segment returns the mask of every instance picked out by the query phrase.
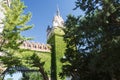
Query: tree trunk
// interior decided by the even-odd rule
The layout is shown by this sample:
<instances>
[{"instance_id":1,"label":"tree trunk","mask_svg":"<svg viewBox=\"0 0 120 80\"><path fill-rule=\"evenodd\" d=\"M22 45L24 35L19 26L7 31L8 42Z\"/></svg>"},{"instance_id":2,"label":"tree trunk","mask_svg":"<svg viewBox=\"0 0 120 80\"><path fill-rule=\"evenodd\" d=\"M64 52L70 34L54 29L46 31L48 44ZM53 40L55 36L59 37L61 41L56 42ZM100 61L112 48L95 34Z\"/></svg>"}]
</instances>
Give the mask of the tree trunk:
<instances>
[{"instance_id":1,"label":"tree trunk","mask_svg":"<svg viewBox=\"0 0 120 80\"><path fill-rule=\"evenodd\" d=\"M45 72L43 67L41 65L39 68L40 73L41 73L44 80L49 80L47 73Z\"/></svg>"}]
</instances>

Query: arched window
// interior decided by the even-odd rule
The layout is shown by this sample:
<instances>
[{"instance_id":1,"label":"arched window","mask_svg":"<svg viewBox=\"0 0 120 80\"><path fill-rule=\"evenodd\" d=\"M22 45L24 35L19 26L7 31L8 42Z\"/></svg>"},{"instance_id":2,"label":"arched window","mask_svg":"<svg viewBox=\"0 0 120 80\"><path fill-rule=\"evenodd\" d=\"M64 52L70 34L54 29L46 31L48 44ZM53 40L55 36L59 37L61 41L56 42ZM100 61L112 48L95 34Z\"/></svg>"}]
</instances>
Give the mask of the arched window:
<instances>
[{"instance_id":1,"label":"arched window","mask_svg":"<svg viewBox=\"0 0 120 80\"><path fill-rule=\"evenodd\" d=\"M30 43L28 46L29 47L31 47Z\"/></svg>"},{"instance_id":2,"label":"arched window","mask_svg":"<svg viewBox=\"0 0 120 80\"><path fill-rule=\"evenodd\" d=\"M38 48L41 49L42 48L39 44Z\"/></svg>"},{"instance_id":3,"label":"arched window","mask_svg":"<svg viewBox=\"0 0 120 80\"><path fill-rule=\"evenodd\" d=\"M35 46L34 44L34 48L37 48L36 44Z\"/></svg>"},{"instance_id":4,"label":"arched window","mask_svg":"<svg viewBox=\"0 0 120 80\"><path fill-rule=\"evenodd\" d=\"M23 44L24 48L26 45L24 42Z\"/></svg>"}]
</instances>

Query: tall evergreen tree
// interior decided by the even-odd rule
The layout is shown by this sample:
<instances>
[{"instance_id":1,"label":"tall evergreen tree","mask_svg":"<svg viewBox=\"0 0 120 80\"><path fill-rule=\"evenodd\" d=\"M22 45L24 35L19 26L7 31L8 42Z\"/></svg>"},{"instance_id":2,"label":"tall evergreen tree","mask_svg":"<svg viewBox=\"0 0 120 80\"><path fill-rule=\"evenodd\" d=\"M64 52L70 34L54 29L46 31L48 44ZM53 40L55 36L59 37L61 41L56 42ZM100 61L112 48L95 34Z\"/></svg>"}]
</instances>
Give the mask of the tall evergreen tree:
<instances>
[{"instance_id":1,"label":"tall evergreen tree","mask_svg":"<svg viewBox=\"0 0 120 80\"><path fill-rule=\"evenodd\" d=\"M120 0L77 0L76 3L76 8L74 9L79 8L81 9L85 12L85 16L83 17L79 17L77 18L73 16L68 16L68 18L66 22L65 39L68 48L66 49L65 58L61 59L62 63L67 63L63 65L63 73L60 75L68 75L72 76L73 80L98 80L120 80L120 76L119 78L120 72L120 49L119 51L120 45Z\"/></svg>"}]
</instances>

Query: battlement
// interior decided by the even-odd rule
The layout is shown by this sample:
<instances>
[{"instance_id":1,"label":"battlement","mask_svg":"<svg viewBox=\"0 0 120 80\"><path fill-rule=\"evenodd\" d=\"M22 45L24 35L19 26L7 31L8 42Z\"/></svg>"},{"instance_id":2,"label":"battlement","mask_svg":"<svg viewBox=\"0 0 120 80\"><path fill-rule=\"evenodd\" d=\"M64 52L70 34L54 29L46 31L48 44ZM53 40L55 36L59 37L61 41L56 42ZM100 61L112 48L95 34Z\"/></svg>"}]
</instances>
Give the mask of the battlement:
<instances>
[{"instance_id":1,"label":"battlement","mask_svg":"<svg viewBox=\"0 0 120 80\"><path fill-rule=\"evenodd\" d=\"M37 51L44 52L50 52L50 45L48 44L44 44L33 42L28 41L24 41L22 45L20 47L21 49L25 49Z\"/></svg>"},{"instance_id":2,"label":"battlement","mask_svg":"<svg viewBox=\"0 0 120 80\"><path fill-rule=\"evenodd\" d=\"M21 44L20 48L23 49L25 49L37 51L44 52L51 52L50 47L50 45L48 44L43 44L35 42L25 41ZM0 45L3 41L0 37ZM0 53L0 55L1 57L2 53ZM7 42L6 41L6 43L7 43Z\"/></svg>"}]
</instances>

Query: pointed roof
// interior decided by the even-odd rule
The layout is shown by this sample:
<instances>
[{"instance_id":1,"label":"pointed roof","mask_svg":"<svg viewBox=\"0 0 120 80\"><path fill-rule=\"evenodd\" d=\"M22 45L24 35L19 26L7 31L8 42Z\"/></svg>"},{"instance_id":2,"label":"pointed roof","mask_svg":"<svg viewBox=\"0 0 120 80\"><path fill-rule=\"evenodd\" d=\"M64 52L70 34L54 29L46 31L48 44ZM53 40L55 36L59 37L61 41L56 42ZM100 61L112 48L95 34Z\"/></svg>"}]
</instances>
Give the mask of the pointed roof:
<instances>
[{"instance_id":1,"label":"pointed roof","mask_svg":"<svg viewBox=\"0 0 120 80\"><path fill-rule=\"evenodd\" d=\"M56 26L63 27L64 25L64 21L62 17L60 15L60 11L57 5L57 9L56 14L53 19L53 27L58 27Z\"/></svg>"}]
</instances>

